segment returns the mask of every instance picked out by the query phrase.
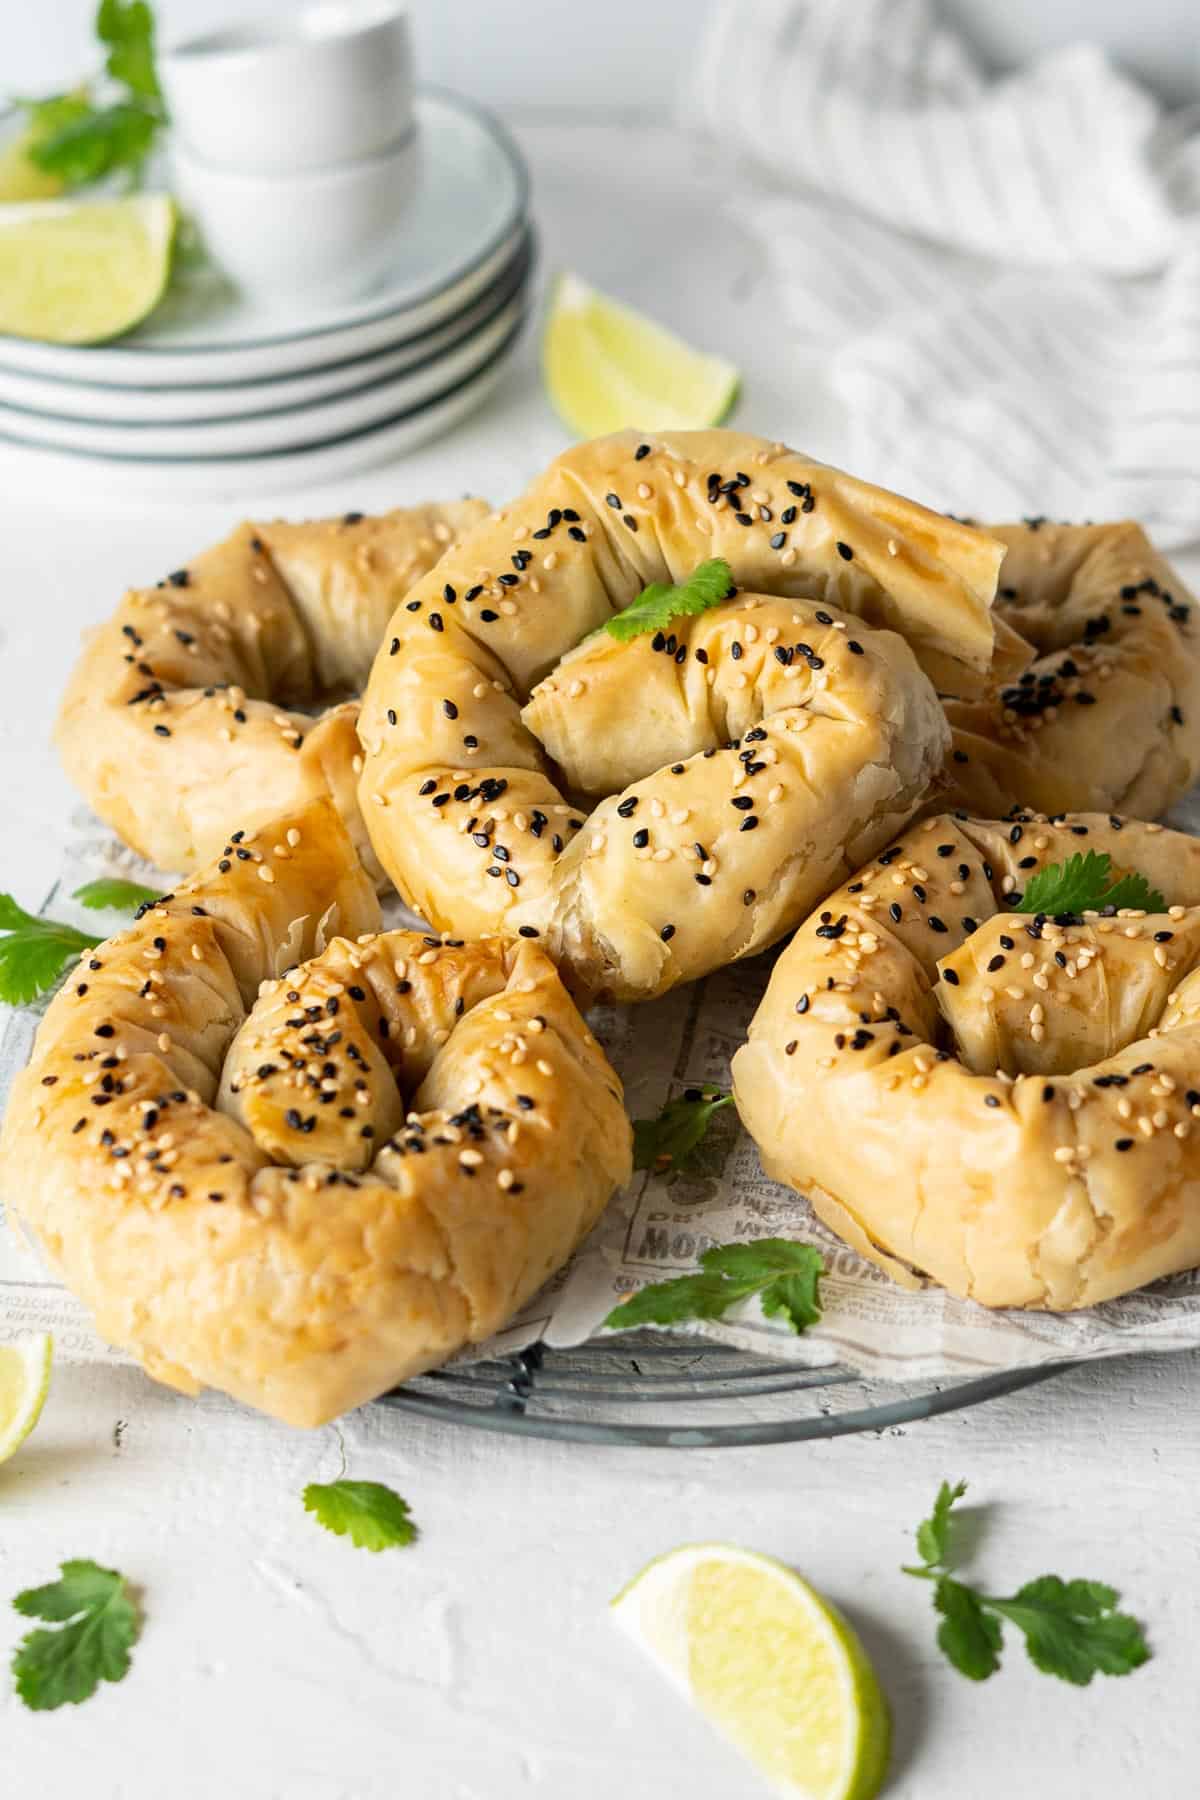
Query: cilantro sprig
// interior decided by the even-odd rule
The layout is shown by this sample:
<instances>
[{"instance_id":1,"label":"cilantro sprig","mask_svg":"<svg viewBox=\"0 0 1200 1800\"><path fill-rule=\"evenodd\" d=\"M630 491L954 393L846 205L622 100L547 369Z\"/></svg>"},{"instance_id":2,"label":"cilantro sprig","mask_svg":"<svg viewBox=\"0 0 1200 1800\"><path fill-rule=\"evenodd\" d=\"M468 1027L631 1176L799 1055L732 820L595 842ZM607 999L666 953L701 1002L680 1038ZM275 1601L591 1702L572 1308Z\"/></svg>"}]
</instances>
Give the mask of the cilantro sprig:
<instances>
[{"instance_id":1,"label":"cilantro sprig","mask_svg":"<svg viewBox=\"0 0 1200 1800\"><path fill-rule=\"evenodd\" d=\"M656 1118L634 1120L633 1125L634 1168L676 1173L686 1171L694 1159L694 1153L703 1141L715 1114L732 1103L733 1095L711 1086L688 1088L684 1094L666 1104Z\"/></svg>"},{"instance_id":2,"label":"cilantro sprig","mask_svg":"<svg viewBox=\"0 0 1200 1800\"><path fill-rule=\"evenodd\" d=\"M17 1612L59 1628L29 1631L17 1646L12 1662L18 1695L30 1710L53 1710L66 1704L77 1704L92 1696L101 1681L118 1682L129 1671L131 1650L140 1632L139 1617L121 1574L85 1559L72 1559L60 1564L60 1580L20 1592L12 1603Z\"/></svg>"},{"instance_id":3,"label":"cilantro sprig","mask_svg":"<svg viewBox=\"0 0 1200 1800\"><path fill-rule=\"evenodd\" d=\"M325 1529L338 1536L348 1536L355 1546L377 1552L387 1548L407 1546L415 1540L418 1531L407 1502L392 1489L381 1483L341 1478L327 1484L308 1483L303 1492L303 1505Z\"/></svg>"},{"instance_id":4,"label":"cilantro sprig","mask_svg":"<svg viewBox=\"0 0 1200 1800\"><path fill-rule=\"evenodd\" d=\"M148 0L100 0L95 19L95 34L106 52L104 70L108 80L104 97L98 98L93 84L40 99L19 101L28 116L31 136L27 154L38 167L61 178L68 187L84 186L119 170L128 170L134 183L167 117L155 67L155 21Z\"/></svg>"},{"instance_id":5,"label":"cilantro sprig","mask_svg":"<svg viewBox=\"0 0 1200 1800\"><path fill-rule=\"evenodd\" d=\"M666 629L673 618L700 614L734 595L736 591L729 565L723 558L713 558L702 563L680 584L653 583L644 588L631 604L605 622L604 630L619 642L627 642L640 635Z\"/></svg>"},{"instance_id":6,"label":"cilantro sprig","mask_svg":"<svg viewBox=\"0 0 1200 1800\"><path fill-rule=\"evenodd\" d=\"M28 1004L52 987L68 963L104 940L57 920L28 914L8 893L0 892L0 1002L12 1005ZM114 879L100 879L78 888L73 897L92 910L132 910L158 897L154 891L138 884Z\"/></svg>"},{"instance_id":7,"label":"cilantro sprig","mask_svg":"<svg viewBox=\"0 0 1200 1800\"><path fill-rule=\"evenodd\" d=\"M1119 1595L1112 1587L1096 1581L1045 1575L1026 1582L1012 1597L990 1596L951 1575L952 1509L967 1491L965 1482L941 1484L931 1515L917 1528L916 1541L920 1565L905 1565L903 1572L934 1583L934 1606L940 1617L936 1642L952 1665L971 1680L987 1680L1000 1666L1004 1621L1021 1630L1030 1660L1042 1672L1085 1687L1095 1674L1126 1675L1149 1659L1150 1653L1137 1620L1116 1610Z\"/></svg>"},{"instance_id":8,"label":"cilantro sprig","mask_svg":"<svg viewBox=\"0 0 1200 1800\"><path fill-rule=\"evenodd\" d=\"M646 1286L617 1305L602 1322L606 1328L629 1329L644 1325L669 1325L693 1319L718 1319L735 1304L757 1295L764 1315L781 1318L799 1334L822 1317L817 1283L824 1267L822 1255L812 1246L778 1238L715 1246L702 1253L698 1273Z\"/></svg>"},{"instance_id":9,"label":"cilantro sprig","mask_svg":"<svg viewBox=\"0 0 1200 1800\"><path fill-rule=\"evenodd\" d=\"M1023 913L1072 914L1101 910L1109 906L1119 909L1137 909L1152 913L1166 911L1166 899L1138 873L1129 873L1114 879L1110 854L1103 852L1087 851L1037 871L1028 883L1017 910Z\"/></svg>"}]
</instances>

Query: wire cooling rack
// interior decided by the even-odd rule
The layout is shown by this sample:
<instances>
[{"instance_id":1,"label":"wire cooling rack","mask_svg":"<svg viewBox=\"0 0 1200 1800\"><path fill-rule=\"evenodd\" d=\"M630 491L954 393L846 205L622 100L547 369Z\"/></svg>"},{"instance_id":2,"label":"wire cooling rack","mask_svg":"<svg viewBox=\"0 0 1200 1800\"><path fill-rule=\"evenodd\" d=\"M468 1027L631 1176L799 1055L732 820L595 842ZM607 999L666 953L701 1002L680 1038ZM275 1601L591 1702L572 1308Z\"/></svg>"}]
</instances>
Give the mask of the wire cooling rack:
<instances>
[{"instance_id":1,"label":"wire cooling rack","mask_svg":"<svg viewBox=\"0 0 1200 1800\"><path fill-rule=\"evenodd\" d=\"M668 1341L653 1333L630 1333L598 1343L558 1350L539 1344L494 1360L431 1371L383 1397L379 1403L411 1414L503 1433L602 1445L689 1448L731 1447L822 1439L888 1428L978 1404L1041 1382L1073 1365L1065 1362L989 1373L966 1382L876 1383L841 1365L813 1369L693 1339Z\"/></svg>"}]
</instances>

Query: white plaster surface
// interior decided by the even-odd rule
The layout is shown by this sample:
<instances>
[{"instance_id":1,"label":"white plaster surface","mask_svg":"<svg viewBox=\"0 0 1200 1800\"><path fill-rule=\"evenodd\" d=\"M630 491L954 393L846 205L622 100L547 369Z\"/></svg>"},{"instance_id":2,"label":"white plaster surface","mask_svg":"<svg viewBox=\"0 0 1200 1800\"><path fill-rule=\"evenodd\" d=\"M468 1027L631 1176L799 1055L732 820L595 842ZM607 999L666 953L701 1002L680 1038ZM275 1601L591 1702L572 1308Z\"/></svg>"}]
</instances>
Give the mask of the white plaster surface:
<instances>
[{"instance_id":1,"label":"white plaster surface","mask_svg":"<svg viewBox=\"0 0 1200 1800\"><path fill-rule=\"evenodd\" d=\"M322 1533L301 1509L302 1485L339 1473L339 1431L296 1434L212 1396L189 1403L120 1368L61 1369L35 1437L0 1474L0 1659L25 1629L6 1601L77 1554L119 1567L140 1590L146 1623L130 1677L77 1709L30 1715L0 1675L0 1795L12 1800L356 1800L752 1800L757 1781L682 1708L605 1619L605 1602L648 1557L687 1539L732 1538L792 1561L847 1610L869 1644L896 1712L895 1800L1190 1800L1198 1788L1200 1356L1102 1364L973 1411L877 1435L747 1452L602 1450L493 1437L366 1409L339 1428L350 1474L391 1482L409 1499L423 1532L415 1549L372 1557ZM751 243L713 216L714 163L662 129L525 128L548 254L738 357L747 374L739 420L820 453L837 440L815 376L778 332ZM229 528L229 508L140 503L134 487L105 504L38 489L6 467L0 479L0 884L36 904L55 875L71 797L47 742L53 707L80 629L110 608L121 586L150 580ZM1134 1677L1077 1691L1035 1674L1014 1642L1002 1673L980 1688L952 1673L935 1648L928 1590L898 1571L941 1476L967 1477L981 1514L978 1574L994 1592L1046 1570L1111 1580L1146 1623L1155 1658ZM370 508L471 487L499 498L518 489L564 441L536 381L530 343L483 415L410 461L260 512Z\"/></svg>"}]
</instances>

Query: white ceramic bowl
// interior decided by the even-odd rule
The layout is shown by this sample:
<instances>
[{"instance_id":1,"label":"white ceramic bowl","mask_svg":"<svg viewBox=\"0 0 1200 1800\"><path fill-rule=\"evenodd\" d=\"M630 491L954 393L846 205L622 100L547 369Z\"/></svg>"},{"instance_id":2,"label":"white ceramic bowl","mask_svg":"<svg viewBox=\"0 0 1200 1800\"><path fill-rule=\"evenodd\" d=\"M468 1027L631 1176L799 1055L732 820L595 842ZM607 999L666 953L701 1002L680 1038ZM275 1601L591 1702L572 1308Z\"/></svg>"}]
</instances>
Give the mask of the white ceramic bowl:
<instances>
[{"instance_id":1,"label":"white ceramic bowl","mask_svg":"<svg viewBox=\"0 0 1200 1800\"><path fill-rule=\"evenodd\" d=\"M243 173L212 165L177 141L172 148L175 190L199 227L208 253L234 282L252 292L311 304L344 301L361 295L383 276L396 256L402 222L414 198L419 176L420 134L414 129L404 144L361 161L289 175Z\"/></svg>"},{"instance_id":2,"label":"white ceramic bowl","mask_svg":"<svg viewBox=\"0 0 1200 1800\"><path fill-rule=\"evenodd\" d=\"M240 24L185 40L159 57L158 67L176 136L209 165L261 174L309 170L369 158L407 138L413 122L413 67L408 12L393 0L323 0L277 17Z\"/></svg>"}]
</instances>

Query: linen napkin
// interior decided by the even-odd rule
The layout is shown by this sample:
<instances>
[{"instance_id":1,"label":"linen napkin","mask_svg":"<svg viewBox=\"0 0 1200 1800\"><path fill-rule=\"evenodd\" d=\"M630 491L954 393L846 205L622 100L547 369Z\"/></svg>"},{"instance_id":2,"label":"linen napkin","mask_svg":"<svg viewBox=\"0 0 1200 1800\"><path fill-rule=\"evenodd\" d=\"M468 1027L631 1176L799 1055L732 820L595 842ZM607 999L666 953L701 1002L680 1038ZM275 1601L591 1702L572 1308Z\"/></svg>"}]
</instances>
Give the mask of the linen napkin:
<instances>
[{"instance_id":1,"label":"linen napkin","mask_svg":"<svg viewBox=\"0 0 1200 1800\"><path fill-rule=\"evenodd\" d=\"M1054 52L1009 78L987 79L962 40L940 23L930 0L743 0L715 8L690 78L687 110L754 175L735 205L740 223L759 238L784 300L779 353L805 358L834 401L830 437L805 447L938 507L986 520L1040 514L1065 519L1136 517L1167 548L1200 538L1200 121L1163 115L1155 100L1087 44Z\"/></svg>"}]
</instances>

